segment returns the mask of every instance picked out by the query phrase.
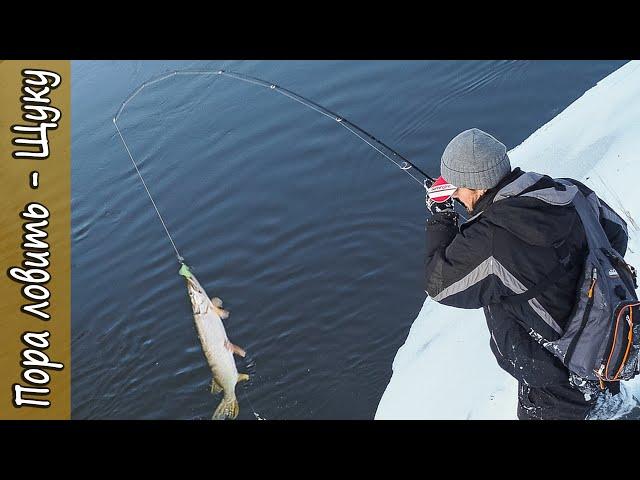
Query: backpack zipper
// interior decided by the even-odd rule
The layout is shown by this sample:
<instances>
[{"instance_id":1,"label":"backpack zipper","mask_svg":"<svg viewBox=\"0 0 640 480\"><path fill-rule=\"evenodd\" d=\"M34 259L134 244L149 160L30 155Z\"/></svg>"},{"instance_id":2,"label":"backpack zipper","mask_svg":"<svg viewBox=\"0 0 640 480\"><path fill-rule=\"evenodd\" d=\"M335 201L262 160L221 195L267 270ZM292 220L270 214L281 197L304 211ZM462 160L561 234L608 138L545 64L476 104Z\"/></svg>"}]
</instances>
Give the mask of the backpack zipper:
<instances>
[{"instance_id":1,"label":"backpack zipper","mask_svg":"<svg viewBox=\"0 0 640 480\"><path fill-rule=\"evenodd\" d=\"M618 381L622 379L618 377L622 371L628 357L630 348L633 343L633 308L637 306L638 302L625 305L621 308L616 317L616 321L612 325L612 329L608 340L611 344L609 354L605 356L599 370L598 369L597 375L601 380L614 381ZM611 365L612 357L616 344L616 340L621 321L625 310L628 310L628 323L629 330L627 333L626 344L626 348L621 360L617 371L612 377L609 372L609 369Z\"/></svg>"},{"instance_id":2,"label":"backpack zipper","mask_svg":"<svg viewBox=\"0 0 640 480\"><path fill-rule=\"evenodd\" d=\"M597 281L597 271L596 267L593 267L591 275L591 284L587 293L588 299L587 305L586 305L581 324L579 329L568 348L564 360L565 365L568 365L574 353L577 343L585 328L587 323L589 314L594 302L594 288Z\"/></svg>"}]
</instances>

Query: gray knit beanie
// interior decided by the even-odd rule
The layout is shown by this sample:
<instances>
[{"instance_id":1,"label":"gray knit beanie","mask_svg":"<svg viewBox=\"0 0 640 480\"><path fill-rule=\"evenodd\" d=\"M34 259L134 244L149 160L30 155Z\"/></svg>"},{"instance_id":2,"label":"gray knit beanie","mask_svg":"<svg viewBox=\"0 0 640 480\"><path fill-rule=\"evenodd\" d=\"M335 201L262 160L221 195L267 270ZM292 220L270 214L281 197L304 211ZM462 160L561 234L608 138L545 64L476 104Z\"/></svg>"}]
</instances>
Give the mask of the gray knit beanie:
<instances>
[{"instance_id":1,"label":"gray knit beanie","mask_svg":"<svg viewBox=\"0 0 640 480\"><path fill-rule=\"evenodd\" d=\"M511 172L510 160L506 152L506 147L492 136L476 128L472 128L461 133L454 137L444 150L441 161L441 175L448 182L457 187L464 187L472 189L489 189L496 186L502 178Z\"/></svg>"}]
</instances>

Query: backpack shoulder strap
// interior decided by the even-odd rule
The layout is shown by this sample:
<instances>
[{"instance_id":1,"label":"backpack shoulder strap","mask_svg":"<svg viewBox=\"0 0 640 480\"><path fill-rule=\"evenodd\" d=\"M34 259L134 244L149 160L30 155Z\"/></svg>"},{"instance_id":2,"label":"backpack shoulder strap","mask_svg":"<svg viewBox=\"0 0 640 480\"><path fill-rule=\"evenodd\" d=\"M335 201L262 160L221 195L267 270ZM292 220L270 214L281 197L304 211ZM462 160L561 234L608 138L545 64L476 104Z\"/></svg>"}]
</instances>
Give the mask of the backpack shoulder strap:
<instances>
[{"instance_id":1,"label":"backpack shoulder strap","mask_svg":"<svg viewBox=\"0 0 640 480\"><path fill-rule=\"evenodd\" d=\"M587 238L589 249L600 248L612 249L610 242L604 231L603 227L600 223L597 210L592 207L582 193L579 190L574 197L573 204L581 220Z\"/></svg>"}]
</instances>

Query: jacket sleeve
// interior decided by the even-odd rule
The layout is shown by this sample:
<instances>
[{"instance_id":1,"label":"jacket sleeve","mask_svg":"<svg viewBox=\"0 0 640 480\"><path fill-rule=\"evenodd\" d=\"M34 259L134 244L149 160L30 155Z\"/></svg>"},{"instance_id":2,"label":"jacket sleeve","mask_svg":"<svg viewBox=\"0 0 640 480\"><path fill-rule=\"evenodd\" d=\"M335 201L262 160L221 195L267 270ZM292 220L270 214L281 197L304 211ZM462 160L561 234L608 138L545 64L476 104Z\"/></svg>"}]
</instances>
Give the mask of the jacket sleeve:
<instances>
[{"instance_id":1,"label":"jacket sleeve","mask_svg":"<svg viewBox=\"0 0 640 480\"><path fill-rule=\"evenodd\" d=\"M626 253L628 241L628 232L626 223L608 204L601 199L598 199L600 204L600 211L599 220L613 248L623 257Z\"/></svg>"},{"instance_id":2,"label":"jacket sleeve","mask_svg":"<svg viewBox=\"0 0 640 480\"><path fill-rule=\"evenodd\" d=\"M445 221L434 217L426 225L426 264L425 271L426 279L425 292L439 303L460 308L474 309L493 303L497 303L502 295L507 295L511 293L496 274L501 266L492 254L492 227L480 219L461 231L450 221Z\"/></svg>"}]
</instances>

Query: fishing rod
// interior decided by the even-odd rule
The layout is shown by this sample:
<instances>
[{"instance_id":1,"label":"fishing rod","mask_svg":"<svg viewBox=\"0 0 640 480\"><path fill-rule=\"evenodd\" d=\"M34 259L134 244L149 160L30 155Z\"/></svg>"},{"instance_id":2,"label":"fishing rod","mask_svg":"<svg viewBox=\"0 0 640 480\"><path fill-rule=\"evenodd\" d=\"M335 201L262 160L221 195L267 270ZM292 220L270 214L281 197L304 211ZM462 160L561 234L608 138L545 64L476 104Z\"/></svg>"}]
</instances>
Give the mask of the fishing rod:
<instances>
[{"instance_id":1,"label":"fishing rod","mask_svg":"<svg viewBox=\"0 0 640 480\"><path fill-rule=\"evenodd\" d=\"M126 150L162 224L175 252L179 262L183 263L184 259L180 254L170 233L158 209L117 123L120 116L129 102L139 94L145 88L179 75L184 76L204 75L224 77L265 88L280 94L305 106L333 120L372 148L398 167L424 188L428 189L435 180L416 165L368 132L341 116L321 105L305 97L271 82L237 72L221 70L177 70L163 74L145 82L130 94L122 103L113 120L114 125ZM412 170L423 176L422 180L415 176Z\"/></svg>"}]
</instances>

